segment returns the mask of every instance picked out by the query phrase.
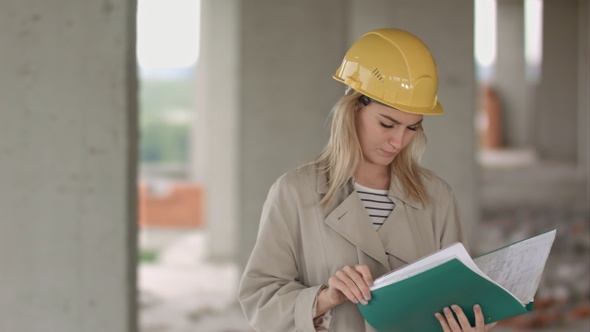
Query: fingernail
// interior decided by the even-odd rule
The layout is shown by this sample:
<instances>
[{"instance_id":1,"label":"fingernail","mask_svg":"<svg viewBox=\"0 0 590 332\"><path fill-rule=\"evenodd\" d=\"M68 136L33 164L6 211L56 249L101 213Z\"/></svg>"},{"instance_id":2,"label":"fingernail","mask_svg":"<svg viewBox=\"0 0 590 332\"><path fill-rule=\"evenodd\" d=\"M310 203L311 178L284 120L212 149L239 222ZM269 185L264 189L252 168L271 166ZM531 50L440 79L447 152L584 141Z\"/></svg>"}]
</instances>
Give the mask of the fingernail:
<instances>
[{"instance_id":1,"label":"fingernail","mask_svg":"<svg viewBox=\"0 0 590 332\"><path fill-rule=\"evenodd\" d=\"M451 306L454 311L456 311L460 309L459 306L455 305L453 305Z\"/></svg>"},{"instance_id":2,"label":"fingernail","mask_svg":"<svg viewBox=\"0 0 590 332\"><path fill-rule=\"evenodd\" d=\"M480 308L479 304L475 304L474 307L474 309L480 309Z\"/></svg>"},{"instance_id":3,"label":"fingernail","mask_svg":"<svg viewBox=\"0 0 590 332\"><path fill-rule=\"evenodd\" d=\"M373 281L371 280L366 280L366 284L370 287L373 286Z\"/></svg>"},{"instance_id":4,"label":"fingernail","mask_svg":"<svg viewBox=\"0 0 590 332\"><path fill-rule=\"evenodd\" d=\"M363 300L361 300L361 302L363 305L367 305L367 301Z\"/></svg>"},{"instance_id":5,"label":"fingernail","mask_svg":"<svg viewBox=\"0 0 590 332\"><path fill-rule=\"evenodd\" d=\"M451 310L447 307L446 306L443 310L445 314L450 314L451 312Z\"/></svg>"},{"instance_id":6,"label":"fingernail","mask_svg":"<svg viewBox=\"0 0 590 332\"><path fill-rule=\"evenodd\" d=\"M366 301L369 301L371 298L371 296L369 295L367 295L364 297Z\"/></svg>"}]
</instances>

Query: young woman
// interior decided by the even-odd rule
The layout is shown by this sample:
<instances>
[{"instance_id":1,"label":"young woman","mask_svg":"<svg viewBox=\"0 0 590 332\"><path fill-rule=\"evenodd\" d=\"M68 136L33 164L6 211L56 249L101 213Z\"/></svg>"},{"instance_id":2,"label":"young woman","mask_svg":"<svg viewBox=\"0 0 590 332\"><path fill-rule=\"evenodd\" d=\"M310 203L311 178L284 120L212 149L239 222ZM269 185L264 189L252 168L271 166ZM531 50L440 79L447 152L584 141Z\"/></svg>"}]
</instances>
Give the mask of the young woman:
<instances>
[{"instance_id":1,"label":"young woman","mask_svg":"<svg viewBox=\"0 0 590 332\"><path fill-rule=\"evenodd\" d=\"M332 109L332 123L330 139L322 154L313 162L286 173L273 184L263 208L258 238L240 283L239 299L247 319L256 331L375 331L364 319L356 306L371 301L370 286L375 278L457 241L465 242L459 214L453 194L448 185L433 173L420 167L418 161L426 143L422 125L424 115L442 114L443 110L437 99L437 75L435 63L428 49L421 40L408 32L396 29L380 29L365 34L351 46L334 78L348 86L347 92ZM477 327L472 328L460 308L451 306L436 316L445 331L486 331L480 307L474 307Z\"/></svg>"}]
</instances>

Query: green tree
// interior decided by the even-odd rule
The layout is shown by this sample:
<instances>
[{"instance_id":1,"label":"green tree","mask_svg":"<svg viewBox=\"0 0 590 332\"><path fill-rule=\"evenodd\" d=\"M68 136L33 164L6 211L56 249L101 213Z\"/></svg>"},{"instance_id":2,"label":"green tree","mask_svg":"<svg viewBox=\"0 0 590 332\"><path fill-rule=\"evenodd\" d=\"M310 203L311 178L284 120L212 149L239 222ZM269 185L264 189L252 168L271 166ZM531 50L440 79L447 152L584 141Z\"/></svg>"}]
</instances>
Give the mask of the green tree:
<instances>
[{"instance_id":1,"label":"green tree","mask_svg":"<svg viewBox=\"0 0 590 332\"><path fill-rule=\"evenodd\" d=\"M194 108L194 87L190 74L185 77L174 79L142 78L140 82L139 100L140 112L140 164L184 164L188 162L191 131L191 121L173 120L173 113L184 110L190 113Z\"/></svg>"}]
</instances>

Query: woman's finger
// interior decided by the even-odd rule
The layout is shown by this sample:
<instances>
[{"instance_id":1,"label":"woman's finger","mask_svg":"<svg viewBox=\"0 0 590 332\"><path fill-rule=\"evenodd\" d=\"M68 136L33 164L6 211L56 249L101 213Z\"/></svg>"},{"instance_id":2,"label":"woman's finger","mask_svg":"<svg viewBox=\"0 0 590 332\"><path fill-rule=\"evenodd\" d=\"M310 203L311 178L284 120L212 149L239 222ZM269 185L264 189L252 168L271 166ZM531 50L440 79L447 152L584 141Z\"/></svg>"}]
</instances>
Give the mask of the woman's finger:
<instances>
[{"instance_id":1,"label":"woman's finger","mask_svg":"<svg viewBox=\"0 0 590 332\"><path fill-rule=\"evenodd\" d=\"M461 331L461 328L457 322L454 316L452 310L447 307L446 306L443 310L445 318L446 318L448 324L452 331Z\"/></svg>"},{"instance_id":2,"label":"woman's finger","mask_svg":"<svg viewBox=\"0 0 590 332\"><path fill-rule=\"evenodd\" d=\"M371 299L370 285L371 287L373 283L373 278L367 265L357 265L356 267L355 265L355 270L359 273L362 279L362 282L358 281L357 285L362 293L365 300L368 301Z\"/></svg>"},{"instance_id":3,"label":"woman's finger","mask_svg":"<svg viewBox=\"0 0 590 332\"><path fill-rule=\"evenodd\" d=\"M455 314L463 331L470 331L471 329L471 324L461 308L456 304L451 306L451 308Z\"/></svg>"},{"instance_id":4,"label":"woman's finger","mask_svg":"<svg viewBox=\"0 0 590 332\"><path fill-rule=\"evenodd\" d=\"M367 286L369 287L373 285L373 278L371 274L370 270L367 265L356 265L355 268L356 271L360 273L364 280Z\"/></svg>"},{"instance_id":5,"label":"woman's finger","mask_svg":"<svg viewBox=\"0 0 590 332\"><path fill-rule=\"evenodd\" d=\"M342 270L350 279L353 284L349 284L350 289L357 297L358 301L365 305L370 298L370 291L365 282L362 275L356 270L356 267L346 266Z\"/></svg>"},{"instance_id":6,"label":"woman's finger","mask_svg":"<svg viewBox=\"0 0 590 332\"><path fill-rule=\"evenodd\" d=\"M443 328L443 332L453 332L447 322L446 318L441 314L437 312L436 314L435 312L435 317L439 322L440 323L442 328Z\"/></svg>"},{"instance_id":7,"label":"woman's finger","mask_svg":"<svg viewBox=\"0 0 590 332\"><path fill-rule=\"evenodd\" d=\"M329 291L332 295L331 296L333 300L337 300L337 293L340 293L350 301L356 304L358 301L354 294L350 290L345 282L340 279L335 275L330 277L328 281Z\"/></svg>"},{"instance_id":8,"label":"woman's finger","mask_svg":"<svg viewBox=\"0 0 590 332\"><path fill-rule=\"evenodd\" d=\"M475 317L475 325L476 331L485 331L485 320L482 311L481 307L477 304L473 306L473 309Z\"/></svg>"},{"instance_id":9,"label":"woman's finger","mask_svg":"<svg viewBox=\"0 0 590 332\"><path fill-rule=\"evenodd\" d=\"M367 301L361 291L359 287L359 282L361 285L365 283L364 282L360 274L353 268L349 266L347 266L337 272L335 275L338 279L345 283L348 292L352 294L354 300L352 301L355 303L361 302L363 304L367 304ZM347 296L349 299L351 298Z\"/></svg>"}]
</instances>

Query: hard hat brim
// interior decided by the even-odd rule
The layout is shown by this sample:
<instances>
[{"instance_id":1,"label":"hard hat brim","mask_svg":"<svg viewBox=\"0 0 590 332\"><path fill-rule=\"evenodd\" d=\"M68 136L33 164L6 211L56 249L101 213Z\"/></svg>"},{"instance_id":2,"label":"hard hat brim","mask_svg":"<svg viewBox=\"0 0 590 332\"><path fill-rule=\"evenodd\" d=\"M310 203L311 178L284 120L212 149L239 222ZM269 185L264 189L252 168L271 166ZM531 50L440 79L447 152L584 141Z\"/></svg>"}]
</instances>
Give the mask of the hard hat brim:
<instances>
[{"instance_id":1,"label":"hard hat brim","mask_svg":"<svg viewBox=\"0 0 590 332\"><path fill-rule=\"evenodd\" d=\"M444 113L444 110L441 104L437 101L435 106L431 108L420 107L416 107L395 103L391 103L387 102L376 96L367 91L363 91L362 89L356 88L346 84L337 74L331 76L336 80L348 86L352 89L367 96L368 97L382 104L396 109L407 113L425 115L440 115Z\"/></svg>"},{"instance_id":2,"label":"hard hat brim","mask_svg":"<svg viewBox=\"0 0 590 332\"><path fill-rule=\"evenodd\" d=\"M385 104L389 106L407 113L425 115L440 115L444 113L444 110L441 104L437 101L436 105L432 108L431 109L414 107L403 105L392 105L385 103Z\"/></svg>"}]
</instances>

